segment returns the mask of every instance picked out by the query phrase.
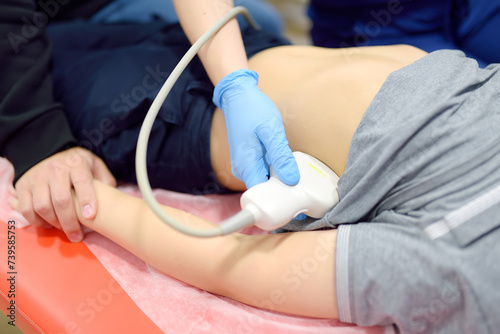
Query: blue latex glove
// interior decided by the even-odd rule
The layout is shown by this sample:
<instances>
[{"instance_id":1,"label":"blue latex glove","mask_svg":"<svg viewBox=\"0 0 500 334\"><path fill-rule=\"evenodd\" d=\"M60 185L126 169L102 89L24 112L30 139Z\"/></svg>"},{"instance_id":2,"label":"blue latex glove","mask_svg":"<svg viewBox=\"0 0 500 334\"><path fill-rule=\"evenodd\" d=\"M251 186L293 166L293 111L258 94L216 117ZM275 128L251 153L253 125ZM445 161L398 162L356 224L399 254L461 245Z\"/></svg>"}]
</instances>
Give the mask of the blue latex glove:
<instances>
[{"instance_id":1,"label":"blue latex glove","mask_svg":"<svg viewBox=\"0 0 500 334\"><path fill-rule=\"evenodd\" d=\"M228 135L232 172L236 178L243 181L248 188L268 180L269 170L270 163L280 180L288 185L296 185L300 178L298 167L287 141L282 119L278 109L274 104L258 87L258 74L254 71L243 69L232 72L224 77L217 85L214 90L213 101L224 113Z\"/></svg>"}]
</instances>

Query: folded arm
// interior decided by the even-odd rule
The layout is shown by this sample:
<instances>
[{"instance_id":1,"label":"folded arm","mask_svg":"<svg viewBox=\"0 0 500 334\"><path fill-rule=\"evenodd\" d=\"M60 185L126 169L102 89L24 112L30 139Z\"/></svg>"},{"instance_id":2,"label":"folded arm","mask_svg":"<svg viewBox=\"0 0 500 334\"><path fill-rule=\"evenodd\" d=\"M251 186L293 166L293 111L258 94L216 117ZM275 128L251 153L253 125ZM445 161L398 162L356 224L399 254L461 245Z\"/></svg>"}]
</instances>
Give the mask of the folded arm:
<instances>
[{"instance_id":1,"label":"folded arm","mask_svg":"<svg viewBox=\"0 0 500 334\"><path fill-rule=\"evenodd\" d=\"M306 316L326 318L337 318L337 309L335 289L335 250L336 230L303 232L285 234L251 235L233 234L226 236L208 239L201 239L181 234L160 221L142 200L132 197L95 180L95 186L100 208L94 221L86 221L78 211L80 222L124 247L157 269L173 277L207 291L232 298L241 302L254 306L281 312ZM175 219L185 224L199 228L211 228L213 224L200 218L166 206L164 209Z\"/></svg>"}]
</instances>

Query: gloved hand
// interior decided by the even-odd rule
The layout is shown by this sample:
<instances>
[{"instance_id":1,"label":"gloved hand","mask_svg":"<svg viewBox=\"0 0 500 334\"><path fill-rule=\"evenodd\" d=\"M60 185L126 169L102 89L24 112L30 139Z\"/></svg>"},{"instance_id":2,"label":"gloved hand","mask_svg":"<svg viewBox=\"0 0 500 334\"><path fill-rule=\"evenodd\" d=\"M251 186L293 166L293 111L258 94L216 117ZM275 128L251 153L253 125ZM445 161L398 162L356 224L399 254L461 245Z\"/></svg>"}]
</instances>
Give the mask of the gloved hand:
<instances>
[{"instance_id":1,"label":"gloved hand","mask_svg":"<svg viewBox=\"0 0 500 334\"><path fill-rule=\"evenodd\" d=\"M282 119L278 109L274 104L258 87L258 74L254 71L243 69L234 71L223 78L214 89L213 101L224 113L228 135L232 172L236 178L243 181L248 188L268 180L269 166L271 164L280 180L288 185L296 185L300 178L298 167L287 141Z\"/></svg>"}]
</instances>

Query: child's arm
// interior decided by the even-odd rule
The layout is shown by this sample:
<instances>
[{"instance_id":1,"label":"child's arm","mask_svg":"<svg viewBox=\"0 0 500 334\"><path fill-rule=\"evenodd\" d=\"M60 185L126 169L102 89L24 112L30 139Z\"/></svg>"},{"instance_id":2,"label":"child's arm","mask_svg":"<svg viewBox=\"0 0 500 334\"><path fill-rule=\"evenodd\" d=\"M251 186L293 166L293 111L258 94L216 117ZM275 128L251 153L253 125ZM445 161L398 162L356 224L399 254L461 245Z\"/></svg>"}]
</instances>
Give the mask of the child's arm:
<instances>
[{"instance_id":1,"label":"child's arm","mask_svg":"<svg viewBox=\"0 0 500 334\"><path fill-rule=\"evenodd\" d=\"M228 236L206 239L187 236L172 229L163 222L149 209L144 201L125 194L95 180L99 211L94 221L84 220L79 211L78 216L81 223L116 242L159 270L182 281L213 293L226 296L250 305L287 313L324 318L338 318L335 288L335 256L336 230L248 236L236 233ZM183 211L165 207L166 211L174 218L186 224L200 228L213 226L213 224Z\"/></svg>"}]
</instances>

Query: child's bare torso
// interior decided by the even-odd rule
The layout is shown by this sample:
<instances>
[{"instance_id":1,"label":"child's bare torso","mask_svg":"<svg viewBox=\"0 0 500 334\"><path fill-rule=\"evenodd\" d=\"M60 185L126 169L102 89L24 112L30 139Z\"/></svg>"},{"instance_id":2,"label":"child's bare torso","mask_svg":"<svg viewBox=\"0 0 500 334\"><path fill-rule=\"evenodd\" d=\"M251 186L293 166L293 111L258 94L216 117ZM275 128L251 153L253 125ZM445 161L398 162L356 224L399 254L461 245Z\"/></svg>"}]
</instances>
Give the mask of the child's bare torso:
<instances>
[{"instance_id":1,"label":"child's bare torso","mask_svg":"<svg viewBox=\"0 0 500 334\"><path fill-rule=\"evenodd\" d=\"M250 67L259 73L259 86L273 101L280 110L290 146L293 151L302 151L314 156L328 165L340 176L345 170L351 139L364 113L390 73L414 62L427 54L422 50L406 45L363 47L347 49L330 49L307 46L282 46L262 51L249 60ZM223 178L228 179L229 154L222 149L227 142L222 113L218 109L215 114L212 129L212 162L216 173L223 176L218 179L224 183ZM228 183L230 187L236 183Z\"/></svg>"}]
</instances>

